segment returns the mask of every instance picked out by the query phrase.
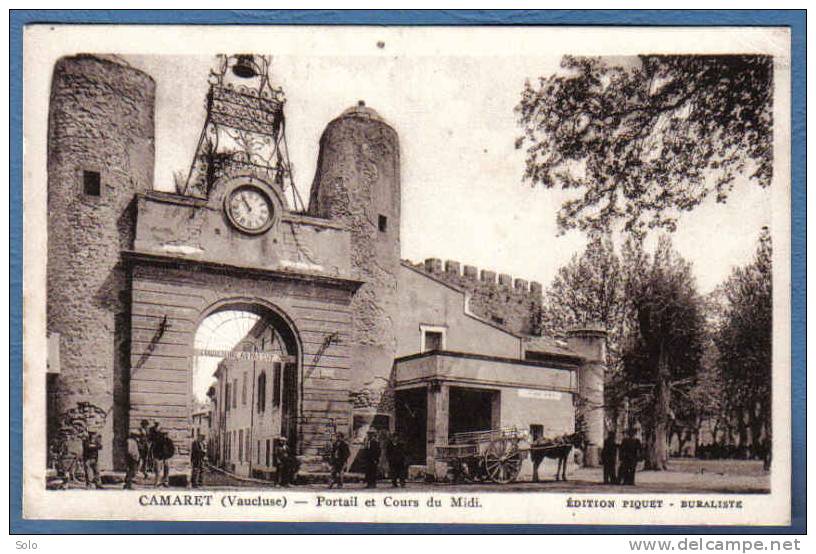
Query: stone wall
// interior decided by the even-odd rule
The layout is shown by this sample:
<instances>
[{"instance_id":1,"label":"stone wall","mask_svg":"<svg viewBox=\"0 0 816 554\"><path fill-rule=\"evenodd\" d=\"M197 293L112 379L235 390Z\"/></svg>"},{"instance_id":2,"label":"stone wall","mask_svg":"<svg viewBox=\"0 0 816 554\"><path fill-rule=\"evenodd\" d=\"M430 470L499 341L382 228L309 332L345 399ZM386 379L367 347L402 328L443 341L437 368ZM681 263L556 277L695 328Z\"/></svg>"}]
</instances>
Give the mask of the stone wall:
<instances>
[{"instance_id":1,"label":"stone wall","mask_svg":"<svg viewBox=\"0 0 816 554\"><path fill-rule=\"evenodd\" d=\"M133 199L135 193L152 188L154 160L154 108L155 84L147 74L103 57L81 55L59 59L55 67L52 80L48 136L48 218L47 323L48 333L60 333L61 372L57 380L57 414L48 414L52 419L75 408L79 402L87 402L107 413L101 429L103 444L100 460L102 468L123 467L125 436L127 429L127 406L129 330L129 289L127 276L121 264L120 251L132 247L135 221ZM99 195L85 193L84 171L98 174Z\"/></svg>"},{"instance_id":2,"label":"stone wall","mask_svg":"<svg viewBox=\"0 0 816 554\"><path fill-rule=\"evenodd\" d=\"M421 263L409 263L413 266L467 292L470 298L469 309L475 315L502 327L514 333L528 335L540 335L540 320L543 298L542 285L536 281L530 282L504 274L499 274L491 270L479 269L470 265L464 265L457 261L448 260L444 262L436 258L430 258Z\"/></svg>"},{"instance_id":3,"label":"stone wall","mask_svg":"<svg viewBox=\"0 0 816 554\"><path fill-rule=\"evenodd\" d=\"M299 387L302 392L298 408L299 447L302 454L314 456L327 443L333 425L348 433L350 406L348 395L351 361L349 338L351 327L350 301L353 290L347 287L275 276L245 275L241 270L207 267L184 261L156 263L133 258L133 284L130 419L130 427L137 427L140 419L158 420L180 448L174 461L177 470L183 469L190 459L187 455L192 397L191 388L194 337L200 323L208 315L219 309L245 309L249 306L269 306L287 318L300 343Z\"/></svg>"},{"instance_id":4,"label":"stone wall","mask_svg":"<svg viewBox=\"0 0 816 554\"><path fill-rule=\"evenodd\" d=\"M522 349L520 338L495 325L488 324L465 313L465 294L458 289L453 288L417 269L402 264L400 273L399 292L400 315L396 324L398 340L397 357L409 356L421 352L423 326L438 327L445 329L444 349L457 352L467 352L501 357L518 358Z\"/></svg>"},{"instance_id":5,"label":"stone wall","mask_svg":"<svg viewBox=\"0 0 816 554\"><path fill-rule=\"evenodd\" d=\"M355 295L352 303L353 325L351 341L354 361L351 389L355 407L389 413L388 400L383 394L387 387L396 350L394 322L397 316L397 282L400 263L400 167L398 134L374 111L361 104L349 109L329 124L322 135L316 175L311 192L309 213L344 224L351 234L351 257L352 277L365 282Z\"/></svg>"}]
</instances>

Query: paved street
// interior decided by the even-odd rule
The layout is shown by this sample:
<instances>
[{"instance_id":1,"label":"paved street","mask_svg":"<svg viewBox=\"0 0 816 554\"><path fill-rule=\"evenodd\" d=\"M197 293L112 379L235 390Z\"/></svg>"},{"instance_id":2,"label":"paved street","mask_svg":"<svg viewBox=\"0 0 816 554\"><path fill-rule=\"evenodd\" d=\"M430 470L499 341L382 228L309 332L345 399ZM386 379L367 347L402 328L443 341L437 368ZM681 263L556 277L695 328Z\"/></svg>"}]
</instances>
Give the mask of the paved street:
<instances>
[{"instance_id":1,"label":"paved street","mask_svg":"<svg viewBox=\"0 0 816 554\"><path fill-rule=\"evenodd\" d=\"M548 480L537 483L525 481L504 485L489 483L475 483L454 485L449 483L429 483L418 481L408 482L405 491L500 492L617 493L730 493L751 494L768 492L770 485L769 473L762 470L762 462L737 460L711 461L678 459L671 462L669 472L641 471L637 473L636 487L602 484L602 469L577 469L568 482ZM226 490L278 488L272 483L239 479L218 472L208 471L204 479L206 490ZM323 483L309 483L290 487L292 491L324 491L329 488ZM365 484L358 482L350 482L342 489L334 489L335 493L365 490ZM145 480L140 475L135 484L135 489L154 490L151 476ZM378 486L377 491L395 492L390 482L383 479ZM121 489L122 484L105 484L104 489ZM71 489L84 488L81 484L73 483L65 487ZM162 490L183 490L187 487L170 487Z\"/></svg>"}]
</instances>

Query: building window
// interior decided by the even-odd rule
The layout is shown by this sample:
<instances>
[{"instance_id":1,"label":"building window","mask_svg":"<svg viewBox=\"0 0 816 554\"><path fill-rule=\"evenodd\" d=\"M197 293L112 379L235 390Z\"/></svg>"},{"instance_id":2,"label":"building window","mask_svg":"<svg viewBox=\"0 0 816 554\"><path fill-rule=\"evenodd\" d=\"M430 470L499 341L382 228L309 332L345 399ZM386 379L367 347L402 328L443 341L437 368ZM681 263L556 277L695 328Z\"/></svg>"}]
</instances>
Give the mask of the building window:
<instances>
[{"instance_id":1,"label":"building window","mask_svg":"<svg viewBox=\"0 0 816 554\"><path fill-rule=\"evenodd\" d=\"M273 395L273 406L279 406L281 402L281 382L282 364L277 361L274 365L274 372Z\"/></svg>"},{"instance_id":2,"label":"building window","mask_svg":"<svg viewBox=\"0 0 816 554\"><path fill-rule=\"evenodd\" d=\"M540 440L543 436L544 430L543 425L539 424L530 424L530 436L532 441Z\"/></svg>"},{"instance_id":3,"label":"building window","mask_svg":"<svg viewBox=\"0 0 816 554\"><path fill-rule=\"evenodd\" d=\"M224 412L228 412L230 408L230 385L229 383L225 383L225 391L224 395L226 400L223 404L224 408Z\"/></svg>"},{"instance_id":4,"label":"building window","mask_svg":"<svg viewBox=\"0 0 816 554\"><path fill-rule=\"evenodd\" d=\"M246 405L247 403L247 372L245 371L242 376L242 396L241 394L242 405Z\"/></svg>"},{"instance_id":5,"label":"building window","mask_svg":"<svg viewBox=\"0 0 816 554\"><path fill-rule=\"evenodd\" d=\"M420 349L422 352L442 350L445 350L446 346L446 327L421 326L420 325L421 335L421 342Z\"/></svg>"},{"instance_id":6,"label":"building window","mask_svg":"<svg viewBox=\"0 0 816 554\"><path fill-rule=\"evenodd\" d=\"M244 432L242 429L238 431L238 462L241 463L243 462L243 457L244 453L243 449L244 443Z\"/></svg>"},{"instance_id":7,"label":"building window","mask_svg":"<svg viewBox=\"0 0 816 554\"><path fill-rule=\"evenodd\" d=\"M233 408L237 408L237 389L238 381L236 377L233 381L232 388L232 406Z\"/></svg>"},{"instance_id":8,"label":"building window","mask_svg":"<svg viewBox=\"0 0 816 554\"><path fill-rule=\"evenodd\" d=\"M99 171L87 171L83 171L83 193L88 196L99 197L101 194L101 177Z\"/></svg>"},{"instance_id":9,"label":"building window","mask_svg":"<svg viewBox=\"0 0 816 554\"><path fill-rule=\"evenodd\" d=\"M260 466L261 460L261 441L259 440L258 439L256 447L257 445L256 453L257 451L257 464L259 464Z\"/></svg>"},{"instance_id":10,"label":"building window","mask_svg":"<svg viewBox=\"0 0 816 554\"><path fill-rule=\"evenodd\" d=\"M262 414L265 410L266 398L266 377L265 372L261 372L257 380L257 412Z\"/></svg>"},{"instance_id":11,"label":"building window","mask_svg":"<svg viewBox=\"0 0 816 554\"><path fill-rule=\"evenodd\" d=\"M265 450L265 464L268 468L270 465L270 439L266 439Z\"/></svg>"},{"instance_id":12,"label":"building window","mask_svg":"<svg viewBox=\"0 0 816 554\"><path fill-rule=\"evenodd\" d=\"M386 232L387 230L387 217L383 215L380 214L378 218L378 227L380 232Z\"/></svg>"},{"instance_id":13,"label":"building window","mask_svg":"<svg viewBox=\"0 0 816 554\"><path fill-rule=\"evenodd\" d=\"M246 461L251 464L251 438L248 428L245 433L245 439Z\"/></svg>"}]
</instances>

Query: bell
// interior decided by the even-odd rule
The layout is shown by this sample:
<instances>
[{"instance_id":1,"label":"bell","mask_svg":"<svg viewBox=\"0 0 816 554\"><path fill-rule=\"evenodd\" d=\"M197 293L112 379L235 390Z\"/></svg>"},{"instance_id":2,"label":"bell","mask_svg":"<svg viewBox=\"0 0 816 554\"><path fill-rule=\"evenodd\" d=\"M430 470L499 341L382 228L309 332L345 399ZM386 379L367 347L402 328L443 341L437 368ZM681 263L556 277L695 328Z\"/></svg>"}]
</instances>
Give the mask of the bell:
<instances>
[{"instance_id":1,"label":"bell","mask_svg":"<svg viewBox=\"0 0 816 554\"><path fill-rule=\"evenodd\" d=\"M233 73L239 78L248 79L255 77L258 75L255 63L254 62L254 56L250 54L243 54L241 55L236 55L236 60L232 68Z\"/></svg>"}]
</instances>

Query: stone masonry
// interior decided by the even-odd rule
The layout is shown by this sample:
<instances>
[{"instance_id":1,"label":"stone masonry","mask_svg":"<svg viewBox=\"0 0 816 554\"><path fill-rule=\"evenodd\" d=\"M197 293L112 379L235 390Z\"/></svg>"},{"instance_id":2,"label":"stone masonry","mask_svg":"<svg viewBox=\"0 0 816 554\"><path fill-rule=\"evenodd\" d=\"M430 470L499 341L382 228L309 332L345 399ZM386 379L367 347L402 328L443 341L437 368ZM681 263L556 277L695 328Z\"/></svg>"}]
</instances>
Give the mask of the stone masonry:
<instances>
[{"instance_id":1,"label":"stone masonry","mask_svg":"<svg viewBox=\"0 0 816 554\"><path fill-rule=\"evenodd\" d=\"M543 300L541 283L536 282L530 283L523 279L515 279L508 275L486 270L479 271L476 267L451 260L443 261L437 258L428 258L424 262L411 265L465 291L470 297L469 308L473 314L516 334L537 336L541 333L540 320Z\"/></svg>"},{"instance_id":2,"label":"stone masonry","mask_svg":"<svg viewBox=\"0 0 816 554\"><path fill-rule=\"evenodd\" d=\"M154 81L143 72L101 57L81 55L58 60L53 74L48 135L48 207L47 332L60 334L61 372L57 380L57 411L62 414L74 409L79 402L87 402L106 413L101 430L104 447L99 456L103 467L123 466L123 447L127 430L127 404L129 333L129 285L120 258L121 251L132 246L134 231L134 194L152 188L154 160ZM98 195L86 194L85 179L99 186Z\"/></svg>"}]
</instances>

